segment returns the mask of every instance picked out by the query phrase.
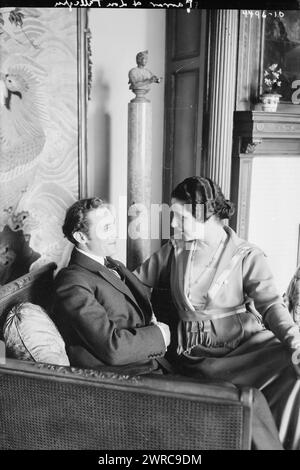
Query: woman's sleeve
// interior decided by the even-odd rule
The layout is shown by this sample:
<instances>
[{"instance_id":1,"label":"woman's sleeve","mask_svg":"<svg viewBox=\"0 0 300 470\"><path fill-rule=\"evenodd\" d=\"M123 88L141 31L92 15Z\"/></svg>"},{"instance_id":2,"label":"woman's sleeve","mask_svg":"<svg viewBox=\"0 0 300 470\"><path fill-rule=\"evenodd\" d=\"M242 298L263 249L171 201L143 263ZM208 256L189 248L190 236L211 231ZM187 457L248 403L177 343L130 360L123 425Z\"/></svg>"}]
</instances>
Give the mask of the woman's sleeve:
<instances>
[{"instance_id":1,"label":"woman's sleeve","mask_svg":"<svg viewBox=\"0 0 300 470\"><path fill-rule=\"evenodd\" d=\"M271 272L264 253L260 250L256 248L248 254L243 261L243 284L245 293L253 300L256 308L262 316L265 326L274 333L274 335L292 351L300 349L300 334L298 326L294 322L276 287L273 276Z\"/></svg>"},{"instance_id":2,"label":"woman's sleeve","mask_svg":"<svg viewBox=\"0 0 300 470\"><path fill-rule=\"evenodd\" d=\"M287 303L288 308L295 322L299 325L300 325L300 266L299 266L296 271L289 285L286 293L285 296Z\"/></svg>"},{"instance_id":3,"label":"woman's sleeve","mask_svg":"<svg viewBox=\"0 0 300 470\"><path fill-rule=\"evenodd\" d=\"M146 286L151 288L158 287L165 277L168 270L169 265L170 261L170 257L172 250L172 246L171 241L162 246L160 250L156 252L152 255L146 261L136 268L133 272L139 279Z\"/></svg>"}]
</instances>

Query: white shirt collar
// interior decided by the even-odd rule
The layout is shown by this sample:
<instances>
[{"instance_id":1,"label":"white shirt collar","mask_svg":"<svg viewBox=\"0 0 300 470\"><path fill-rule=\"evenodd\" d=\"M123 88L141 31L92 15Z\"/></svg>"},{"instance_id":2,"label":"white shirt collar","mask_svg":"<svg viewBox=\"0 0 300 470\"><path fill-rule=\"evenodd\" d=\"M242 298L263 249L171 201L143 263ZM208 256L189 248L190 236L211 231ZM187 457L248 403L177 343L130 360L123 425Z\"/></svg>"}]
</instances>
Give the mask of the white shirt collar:
<instances>
[{"instance_id":1,"label":"white shirt collar","mask_svg":"<svg viewBox=\"0 0 300 470\"><path fill-rule=\"evenodd\" d=\"M85 251L76 247L76 250L85 255L89 257L95 261L103 265L105 265L105 261L104 257L101 257Z\"/></svg>"}]
</instances>

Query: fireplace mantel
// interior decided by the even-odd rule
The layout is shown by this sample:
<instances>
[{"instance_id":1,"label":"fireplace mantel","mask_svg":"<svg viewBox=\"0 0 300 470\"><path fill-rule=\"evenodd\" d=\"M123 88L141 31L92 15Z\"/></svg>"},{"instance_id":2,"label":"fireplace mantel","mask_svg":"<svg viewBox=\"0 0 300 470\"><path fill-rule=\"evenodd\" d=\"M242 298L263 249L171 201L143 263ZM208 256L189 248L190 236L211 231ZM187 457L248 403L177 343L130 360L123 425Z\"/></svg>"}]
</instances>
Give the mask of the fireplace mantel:
<instances>
[{"instance_id":1,"label":"fireplace mantel","mask_svg":"<svg viewBox=\"0 0 300 470\"><path fill-rule=\"evenodd\" d=\"M297 154L300 156L300 114L288 113L275 113L259 111L237 111L234 115L234 157L238 154L258 154L263 155L290 154L288 155Z\"/></svg>"},{"instance_id":2,"label":"fireplace mantel","mask_svg":"<svg viewBox=\"0 0 300 470\"><path fill-rule=\"evenodd\" d=\"M234 130L231 187L231 199L236 205L236 214L230 224L242 238L247 239L261 247L267 255L273 272L280 288L285 289L297 265L297 253L300 249L300 186L298 182L300 178L300 115L291 113L274 113L258 111L236 111L234 117Z\"/></svg>"}]
</instances>

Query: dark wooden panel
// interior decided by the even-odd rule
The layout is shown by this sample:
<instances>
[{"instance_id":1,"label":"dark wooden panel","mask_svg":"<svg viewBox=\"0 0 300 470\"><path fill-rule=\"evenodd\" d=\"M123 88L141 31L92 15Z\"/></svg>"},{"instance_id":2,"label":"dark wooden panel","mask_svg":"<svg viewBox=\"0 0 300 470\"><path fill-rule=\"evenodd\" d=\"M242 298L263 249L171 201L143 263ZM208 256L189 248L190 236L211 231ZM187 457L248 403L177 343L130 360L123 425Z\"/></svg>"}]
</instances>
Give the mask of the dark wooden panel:
<instances>
[{"instance_id":1,"label":"dark wooden panel","mask_svg":"<svg viewBox=\"0 0 300 470\"><path fill-rule=\"evenodd\" d=\"M184 177L199 174L203 170L204 164L202 156L204 151L203 146L203 113L206 97L208 43L207 30L208 15L206 10L194 10L189 14L185 11L171 10L166 13L166 68L165 91L165 134L163 180L163 202L170 203L170 194L175 185Z\"/></svg>"},{"instance_id":2,"label":"dark wooden panel","mask_svg":"<svg viewBox=\"0 0 300 470\"><path fill-rule=\"evenodd\" d=\"M201 10L193 10L188 14L185 9L180 11L178 11L175 17L175 35L172 54L174 60L190 57L198 56L200 51L200 35L201 27L200 29L201 19Z\"/></svg>"},{"instance_id":3,"label":"dark wooden panel","mask_svg":"<svg viewBox=\"0 0 300 470\"><path fill-rule=\"evenodd\" d=\"M255 105L259 100L259 96L260 92L259 87L259 76L261 72L261 64L262 60L261 51L261 40L263 32L263 18L255 16L255 21L250 21L249 16L246 17L240 10L239 33L238 60L237 69L238 70L237 77L236 110L243 111L253 109Z\"/></svg>"},{"instance_id":4,"label":"dark wooden panel","mask_svg":"<svg viewBox=\"0 0 300 470\"><path fill-rule=\"evenodd\" d=\"M195 144L197 124L198 106L199 80L198 70L188 71L189 72L178 73L174 78L175 83L174 116L174 134L173 138L174 144L173 171L173 187L183 179L195 173L195 162L196 158L195 151Z\"/></svg>"}]
</instances>

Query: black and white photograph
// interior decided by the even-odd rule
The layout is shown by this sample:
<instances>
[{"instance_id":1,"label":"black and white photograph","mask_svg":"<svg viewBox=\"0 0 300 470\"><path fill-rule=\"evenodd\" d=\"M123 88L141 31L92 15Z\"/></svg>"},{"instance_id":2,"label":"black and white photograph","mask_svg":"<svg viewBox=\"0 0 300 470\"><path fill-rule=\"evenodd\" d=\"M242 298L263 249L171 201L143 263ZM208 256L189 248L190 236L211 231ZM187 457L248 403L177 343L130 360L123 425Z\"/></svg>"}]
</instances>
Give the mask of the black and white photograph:
<instances>
[{"instance_id":1,"label":"black and white photograph","mask_svg":"<svg viewBox=\"0 0 300 470\"><path fill-rule=\"evenodd\" d=\"M68 0L64 1L2 0L0 6L0 451L93 451L83 464L114 465L128 468L139 465L200 465L218 458L230 464L229 454L208 452L250 450L250 458L259 451L300 449L300 1L230 1L214 6L215 1L176 0L169 2Z\"/></svg>"}]
</instances>

